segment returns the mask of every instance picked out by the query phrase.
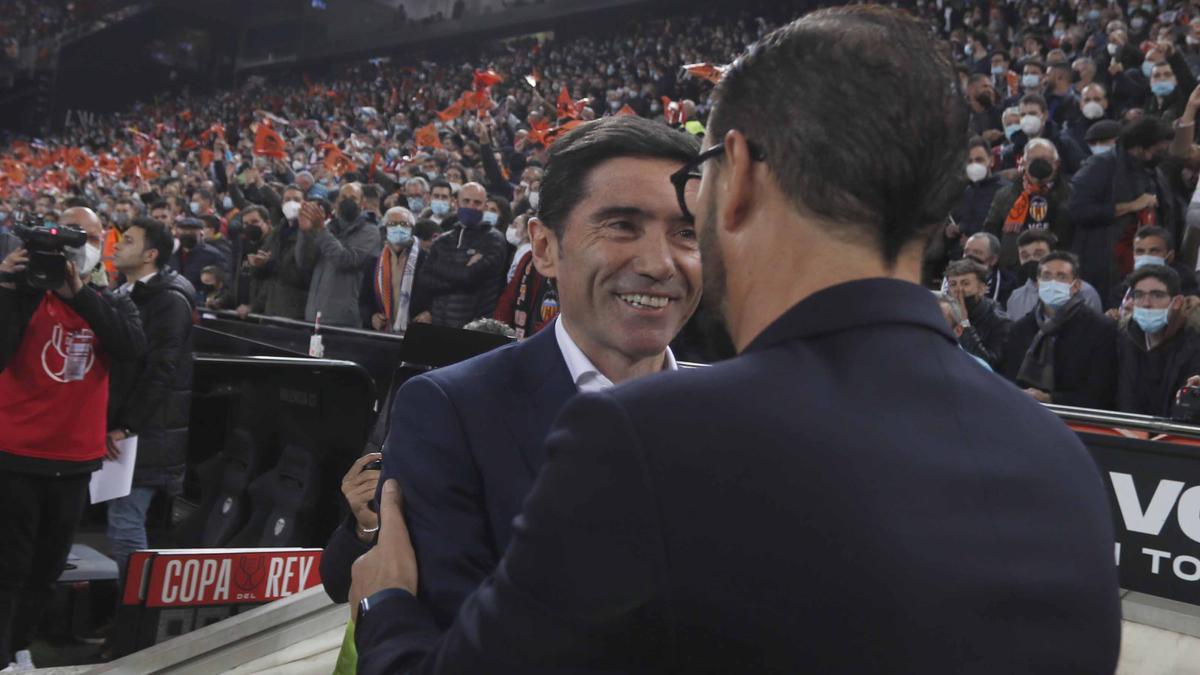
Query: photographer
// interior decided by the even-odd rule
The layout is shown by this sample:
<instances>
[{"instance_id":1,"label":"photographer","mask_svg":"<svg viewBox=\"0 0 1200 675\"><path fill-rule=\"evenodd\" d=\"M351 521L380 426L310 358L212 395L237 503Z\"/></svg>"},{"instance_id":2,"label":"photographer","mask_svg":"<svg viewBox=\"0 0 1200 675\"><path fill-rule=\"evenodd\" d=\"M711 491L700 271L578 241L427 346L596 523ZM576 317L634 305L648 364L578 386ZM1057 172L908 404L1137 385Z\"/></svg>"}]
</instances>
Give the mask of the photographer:
<instances>
[{"instance_id":1,"label":"photographer","mask_svg":"<svg viewBox=\"0 0 1200 675\"><path fill-rule=\"evenodd\" d=\"M56 229L37 228L40 239L25 239L26 246L13 251L0 262L0 409L0 537L5 549L0 558L0 665L30 661L26 651L53 585L63 568L86 501L89 477L106 455L105 431L110 369L114 361L136 361L146 345L137 310L130 299L90 287L84 281L100 262L99 252L84 245L73 247L54 246L62 238L83 239L82 232L62 226L89 226L98 217L88 208L72 208L63 213ZM32 287L31 279L62 279L53 291Z\"/></svg>"}]
</instances>

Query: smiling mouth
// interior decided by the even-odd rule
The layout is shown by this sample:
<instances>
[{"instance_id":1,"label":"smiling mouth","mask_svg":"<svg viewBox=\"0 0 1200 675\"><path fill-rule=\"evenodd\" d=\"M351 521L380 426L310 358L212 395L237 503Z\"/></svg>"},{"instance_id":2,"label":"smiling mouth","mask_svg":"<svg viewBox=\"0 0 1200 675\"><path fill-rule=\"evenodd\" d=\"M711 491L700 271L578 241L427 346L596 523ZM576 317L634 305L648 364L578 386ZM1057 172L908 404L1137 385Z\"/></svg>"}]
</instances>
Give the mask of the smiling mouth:
<instances>
[{"instance_id":1,"label":"smiling mouth","mask_svg":"<svg viewBox=\"0 0 1200 675\"><path fill-rule=\"evenodd\" d=\"M651 310L660 310L666 307L671 301L670 297L641 294L617 294L617 297L630 306L638 309Z\"/></svg>"}]
</instances>

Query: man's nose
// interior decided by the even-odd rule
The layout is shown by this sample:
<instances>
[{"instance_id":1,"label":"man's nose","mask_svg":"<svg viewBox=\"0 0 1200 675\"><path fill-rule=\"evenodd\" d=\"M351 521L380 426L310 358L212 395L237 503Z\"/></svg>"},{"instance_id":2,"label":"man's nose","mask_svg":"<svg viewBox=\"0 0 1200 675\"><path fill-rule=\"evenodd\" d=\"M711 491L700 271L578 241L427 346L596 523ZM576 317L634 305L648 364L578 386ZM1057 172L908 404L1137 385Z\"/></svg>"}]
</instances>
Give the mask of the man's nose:
<instances>
[{"instance_id":1,"label":"man's nose","mask_svg":"<svg viewBox=\"0 0 1200 675\"><path fill-rule=\"evenodd\" d=\"M675 252L668 239L669 235L659 236L658 235L641 237L634 261L634 270L639 274L653 279L659 282L667 281L673 278L677 271L677 264L675 258Z\"/></svg>"}]
</instances>

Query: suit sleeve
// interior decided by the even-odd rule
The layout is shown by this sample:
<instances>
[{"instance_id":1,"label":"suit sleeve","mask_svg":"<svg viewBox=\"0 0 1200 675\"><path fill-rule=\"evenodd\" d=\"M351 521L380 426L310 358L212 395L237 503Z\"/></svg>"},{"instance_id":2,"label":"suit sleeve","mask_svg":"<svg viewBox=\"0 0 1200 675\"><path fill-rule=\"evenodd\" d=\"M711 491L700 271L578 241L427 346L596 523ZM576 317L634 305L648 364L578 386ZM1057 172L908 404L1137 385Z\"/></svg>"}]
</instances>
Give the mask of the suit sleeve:
<instances>
[{"instance_id":1,"label":"suit sleeve","mask_svg":"<svg viewBox=\"0 0 1200 675\"><path fill-rule=\"evenodd\" d=\"M404 510L420 569L418 594L437 624L444 627L449 625L463 602L495 568L500 556L488 523L482 481L454 404L440 386L429 377L417 377L404 384L398 392L392 408L393 419L385 446L380 487L387 478L398 478L404 498Z\"/></svg>"},{"instance_id":2,"label":"suit sleeve","mask_svg":"<svg viewBox=\"0 0 1200 675\"><path fill-rule=\"evenodd\" d=\"M507 673L574 669L619 672L660 672L665 664L640 662L636 665L620 661L623 652L668 654L670 638L652 600L666 578L664 545L649 469L626 412L607 394L577 396L567 405L547 440L549 458L514 524L514 538L494 575L465 602L453 625L442 635L427 611L408 594L393 595L363 617L356 629L359 673Z\"/></svg>"},{"instance_id":3,"label":"suit sleeve","mask_svg":"<svg viewBox=\"0 0 1200 675\"><path fill-rule=\"evenodd\" d=\"M371 545L363 543L354 533L357 525L353 515L350 515L336 528L326 545L320 563L320 573L324 589L331 600L337 603L347 603L351 581L351 568L356 559L370 550Z\"/></svg>"}]
</instances>

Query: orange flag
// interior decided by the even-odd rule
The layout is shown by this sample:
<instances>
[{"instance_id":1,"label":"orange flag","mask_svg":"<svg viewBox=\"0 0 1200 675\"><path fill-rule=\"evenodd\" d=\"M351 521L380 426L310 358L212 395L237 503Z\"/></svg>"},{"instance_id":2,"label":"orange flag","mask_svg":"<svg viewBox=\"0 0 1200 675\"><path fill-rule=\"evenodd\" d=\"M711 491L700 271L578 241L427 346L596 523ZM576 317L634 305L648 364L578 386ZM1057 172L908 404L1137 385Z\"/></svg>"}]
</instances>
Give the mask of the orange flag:
<instances>
[{"instance_id":1,"label":"orange flag","mask_svg":"<svg viewBox=\"0 0 1200 675\"><path fill-rule=\"evenodd\" d=\"M711 63L696 63L683 66L684 70L689 74L698 78L707 80L715 84L719 83L727 70L727 66L717 66Z\"/></svg>"},{"instance_id":2,"label":"orange flag","mask_svg":"<svg viewBox=\"0 0 1200 675\"><path fill-rule=\"evenodd\" d=\"M680 102L672 101L664 95L661 99L664 116L668 124L684 124L687 120L686 114Z\"/></svg>"},{"instance_id":3,"label":"orange flag","mask_svg":"<svg viewBox=\"0 0 1200 675\"><path fill-rule=\"evenodd\" d=\"M199 157L200 165L206 169L214 160L214 152L206 148L200 149Z\"/></svg>"},{"instance_id":4,"label":"orange flag","mask_svg":"<svg viewBox=\"0 0 1200 675\"><path fill-rule=\"evenodd\" d=\"M254 144L254 155L272 157L279 159L286 158L286 147L282 138L264 121L259 123L256 133Z\"/></svg>"},{"instance_id":5,"label":"orange flag","mask_svg":"<svg viewBox=\"0 0 1200 675\"><path fill-rule=\"evenodd\" d=\"M627 104L625 104L616 112L616 116L637 116L637 113Z\"/></svg>"},{"instance_id":6,"label":"orange flag","mask_svg":"<svg viewBox=\"0 0 1200 675\"><path fill-rule=\"evenodd\" d=\"M556 104L557 110L557 119L571 118L573 119L579 117L575 110L575 103L565 86L560 91Z\"/></svg>"},{"instance_id":7,"label":"orange flag","mask_svg":"<svg viewBox=\"0 0 1200 675\"><path fill-rule=\"evenodd\" d=\"M373 155L372 161L368 169L367 174L368 180L373 180L376 171L382 160L381 156L378 152Z\"/></svg>"},{"instance_id":8,"label":"orange flag","mask_svg":"<svg viewBox=\"0 0 1200 675\"><path fill-rule=\"evenodd\" d=\"M418 147L424 147L441 148L443 147L441 143L434 124L432 123L419 128L415 132L415 140Z\"/></svg>"},{"instance_id":9,"label":"orange flag","mask_svg":"<svg viewBox=\"0 0 1200 675\"><path fill-rule=\"evenodd\" d=\"M482 89L503 82L503 77L498 74L493 70L484 71L474 70L473 84L476 89Z\"/></svg>"},{"instance_id":10,"label":"orange flag","mask_svg":"<svg viewBox=\"0 0 1200 675\"><path fill-rule=\"evenodd\" d=\"M215 137L219 139L223 139L225 135L225 127L219 123L214 123L210 128L201 133L199 138L201 142L206 142L212 138Z\"/></svg>"},{"instance_id":11,"label":"orange flag","mask_svg":"<svg viewBox=\"0 0 1200 675\"><path fill-rule=\"evenodd\" d=\"M338 148L334 145L329 143L319 146L326 151L323 163L326 169L340 176L346 173L356 170L356 165Z\"/></svg>"},{"instance_id":12,"label":"orange flag","mask_svg":"<svg viewBox=\"0 0 1200 675\"><path fill-rule=\"evenodd\" d=\"M27 179L24 163L11 159L4 159L0 161L0 170L7 179L15 184L24 184Z\"/></svg>"},{"instance_id":13,"label":"orange flag","mask_svg":"<svg viewBox=\"0 0 1200 675\"><path fill-rule=\"evenodd\" d=\"M140 159L137 155L127 157L122 161L120 171L122 177L132 177L140 175Z\"/></svg>"},{"instance_id":14,"label":"orange flag","mask_svg":"<svg viewBox=\"0 0 1200 675\"><path fill-rule=\"evenodd\" d=\"M541 142L548 148L563 135L573 129L583 124L583 120L573 120L542 133Z\"/></svg>"},{"instance_id":15,"label":"orange flag","mask_svg":"<svg viewBox=\"0 0 1200 675\"><path fill-rule=\"evenodd\" d=\"M464 111L466 94L463 98L462 96L449 107L441 112L437 113L438 118L444 122L449 122L461 116Z\"/></svg>"}]
</instances>

